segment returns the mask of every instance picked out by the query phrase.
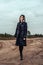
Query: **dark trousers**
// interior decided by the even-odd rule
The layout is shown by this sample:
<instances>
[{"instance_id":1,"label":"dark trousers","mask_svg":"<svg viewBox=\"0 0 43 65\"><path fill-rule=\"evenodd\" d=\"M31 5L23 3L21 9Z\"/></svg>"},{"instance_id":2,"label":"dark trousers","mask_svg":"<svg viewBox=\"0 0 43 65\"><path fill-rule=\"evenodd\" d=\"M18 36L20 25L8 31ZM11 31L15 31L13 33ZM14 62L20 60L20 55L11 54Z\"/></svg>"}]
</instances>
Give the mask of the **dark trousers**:
<instances>
[{"instance_id":1,"label":"dark trousers","mask_svg":"<svg viewBox=\"0 0 43 65\"><path fill-rule=\"evenodd\" d=\"M23 52L22 54L23 50L23 46L19 46L20 56L21 60L23 57Z\"/></svg>"}]
</instances>

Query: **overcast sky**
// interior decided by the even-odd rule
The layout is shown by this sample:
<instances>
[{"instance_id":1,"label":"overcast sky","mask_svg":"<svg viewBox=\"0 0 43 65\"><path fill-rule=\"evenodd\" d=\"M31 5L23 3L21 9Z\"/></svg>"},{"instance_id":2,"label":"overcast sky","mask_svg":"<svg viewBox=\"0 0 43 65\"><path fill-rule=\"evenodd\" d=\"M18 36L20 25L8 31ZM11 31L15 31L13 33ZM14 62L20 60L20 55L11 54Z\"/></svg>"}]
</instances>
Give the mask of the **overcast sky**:
<instances>
[{"instance_id":1,"label":"overcast sky","mask_svg":"<svg viewBox=\"0 0 43 65\"><path fill-rule=\"evenodd\" d=\"M22 14L24 14L26 18L26 21L28 25L28 29L31 33L32 34L43 34L43 0L0 0L0 33L5 33L5 32L10 34L14 34L15 32L16 27L17 23L19 20L19 16Z\"/></svg>"}]
</instances>

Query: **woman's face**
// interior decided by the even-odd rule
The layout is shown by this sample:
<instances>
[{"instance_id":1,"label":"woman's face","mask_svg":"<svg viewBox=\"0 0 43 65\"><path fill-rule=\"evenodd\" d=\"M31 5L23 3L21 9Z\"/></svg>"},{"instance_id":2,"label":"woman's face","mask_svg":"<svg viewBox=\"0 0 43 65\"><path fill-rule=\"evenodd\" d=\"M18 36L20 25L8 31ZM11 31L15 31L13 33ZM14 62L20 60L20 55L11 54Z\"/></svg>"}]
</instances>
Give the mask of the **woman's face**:
<instances>
[{"instance_id":1,"label":"woman's face","mask_svg":"<svg viewBox=\"0 0 43 65\"><path fill-rule=\"evenodd\" d=\"M23 22L23 18L24 19L22 15L20 18L21 22Z\"/></svg>"}]
</instances>

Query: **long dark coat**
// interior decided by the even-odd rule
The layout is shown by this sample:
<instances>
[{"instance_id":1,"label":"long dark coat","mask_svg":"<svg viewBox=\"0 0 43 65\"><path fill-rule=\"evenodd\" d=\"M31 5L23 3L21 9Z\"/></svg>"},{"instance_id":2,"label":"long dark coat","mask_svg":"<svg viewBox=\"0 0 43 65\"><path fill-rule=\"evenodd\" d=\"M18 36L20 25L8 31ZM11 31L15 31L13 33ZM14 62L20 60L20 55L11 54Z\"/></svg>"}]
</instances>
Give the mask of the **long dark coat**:
<instances>
[{"instance_id":1,"label":"long dark coat","mask_svg":"<svg viewBox=\"0 0 43 65\"><path fill-rule=\"evenodd\" d=\"M18 22L17 25L15 33L16 41L15 45L16 44L18 46L26 46L26 42L27 30L27 23L25 22ZM26 40L23 39L24 37L25 39Z\"/></svg>"}]
</instances>

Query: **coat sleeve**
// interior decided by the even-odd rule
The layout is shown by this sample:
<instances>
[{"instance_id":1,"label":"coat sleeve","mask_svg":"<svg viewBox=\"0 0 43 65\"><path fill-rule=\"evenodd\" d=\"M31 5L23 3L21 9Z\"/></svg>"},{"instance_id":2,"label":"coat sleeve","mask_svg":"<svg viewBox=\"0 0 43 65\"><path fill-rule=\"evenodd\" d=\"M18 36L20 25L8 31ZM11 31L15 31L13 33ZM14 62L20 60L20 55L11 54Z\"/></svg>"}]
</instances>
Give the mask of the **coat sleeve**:
<instances>
[{"instance_id":1,"label":"coat sleeve","mask_svg":"<svg viewBox=\"0 0 43 65\"><path fill-rule=\"evenodd\" d=\"M24 38L26 38L27 34L27 23L25 23L24 32Z\"/></svg>"},{"instance_id":2,"label":"coat sleeve","mask_svg":"<svg viewBox=\"0 0 43 65\"><path fill-rule=\"evenodd\" d=\"M17 35L18 23L17 24L15 32L15 37L17 37Z\"/></svg>"}]
</instances>

